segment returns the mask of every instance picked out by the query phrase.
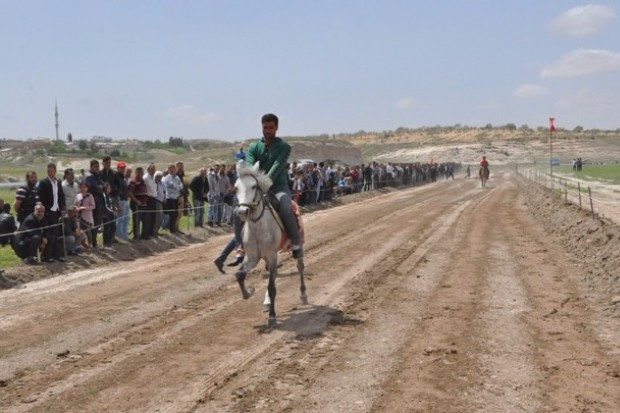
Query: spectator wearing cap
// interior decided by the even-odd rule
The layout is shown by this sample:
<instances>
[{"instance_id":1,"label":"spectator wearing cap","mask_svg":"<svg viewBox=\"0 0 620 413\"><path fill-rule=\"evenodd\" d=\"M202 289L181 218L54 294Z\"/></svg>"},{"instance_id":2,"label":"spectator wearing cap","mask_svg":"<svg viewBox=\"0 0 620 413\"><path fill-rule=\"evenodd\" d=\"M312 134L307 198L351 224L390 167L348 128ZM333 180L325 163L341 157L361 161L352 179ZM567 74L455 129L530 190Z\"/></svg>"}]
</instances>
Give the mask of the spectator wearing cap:
<instances>
[{"instance_id":1,"label":"spectator wearing cap","mask_svg":"<svg viewBox=\"0 0 620 413\"><path fill-rule=\"evenodd\" d=\"M117 170L115 174L113 175L111 184L112 194L114 196L118 199L118 212L116 226L116 237L126 241L129 239L128 227L130 218L130 207L128 193L128 187L127 180L125 176L126 172L126 163L122 161L118 161L116 165Z\"/></svg>"},{"instance_id":2,"label":"spectator wearing cap","mask_svg":"<svg viewBox=\"0 0 620 413\"><path fill-rule=\"evenodd\" d=\"M63 176L62 187L65 199L65 205L68 207L74 205L76 196L79 191L79 184L75 181L75 177L74 172L72 168L68 168L64 170Z\"/></svg>"}]
</instances>

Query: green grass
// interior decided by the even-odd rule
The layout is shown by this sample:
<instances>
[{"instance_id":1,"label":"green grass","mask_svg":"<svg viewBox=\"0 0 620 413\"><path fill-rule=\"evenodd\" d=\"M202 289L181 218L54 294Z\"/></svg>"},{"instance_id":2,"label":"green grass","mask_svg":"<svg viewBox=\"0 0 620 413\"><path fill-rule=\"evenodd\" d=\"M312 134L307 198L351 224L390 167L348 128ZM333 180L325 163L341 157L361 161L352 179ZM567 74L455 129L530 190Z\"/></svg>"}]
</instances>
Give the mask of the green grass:
<instances>
[{"instance_id":1,"label":"green grass","mask_svg":"<svg viewBox=\"0 0 620 413\"><path fill-rule=\"evenodd\" d=\"M0 247L0 269L20 265L21 259L16 255L11 246L8 245L4 247Z\"/></svg>"},{"instance_id":2,"label":"green grass","mask_svg":"<svg viewBox=\"0 0 620 413\"><path fill-rule=\"evenodd\" d=\"M620 185L620 164L604 164L602 165L584 165L581 171L573 171L572 166L566 165L561 165L553 168L557 173L575 178L581 180L599 181L604 183Z\"/></svg>"}]
</instances>

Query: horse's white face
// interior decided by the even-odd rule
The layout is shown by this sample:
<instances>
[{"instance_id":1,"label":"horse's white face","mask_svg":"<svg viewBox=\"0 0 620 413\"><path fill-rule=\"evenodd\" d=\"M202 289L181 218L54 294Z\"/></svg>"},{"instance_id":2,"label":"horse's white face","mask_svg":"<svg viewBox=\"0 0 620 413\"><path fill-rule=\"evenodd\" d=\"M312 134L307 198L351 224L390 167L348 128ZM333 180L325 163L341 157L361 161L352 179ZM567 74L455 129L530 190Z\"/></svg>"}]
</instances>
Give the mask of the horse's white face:
<instances>
[{"instance_id":1,"label":"horse's white face","mask_svg":"<svg viewBox=\"0 0 620 413\"><path fill-rule=\"evenodd\" d=\"M235 183L235 186L237 190L238 205L237 212L238 217L243 221L247 221L250 216L253 208L256 208L258 185L257 180L251 176L244 176L238 178Z\"/></svg>"}]
</instances>

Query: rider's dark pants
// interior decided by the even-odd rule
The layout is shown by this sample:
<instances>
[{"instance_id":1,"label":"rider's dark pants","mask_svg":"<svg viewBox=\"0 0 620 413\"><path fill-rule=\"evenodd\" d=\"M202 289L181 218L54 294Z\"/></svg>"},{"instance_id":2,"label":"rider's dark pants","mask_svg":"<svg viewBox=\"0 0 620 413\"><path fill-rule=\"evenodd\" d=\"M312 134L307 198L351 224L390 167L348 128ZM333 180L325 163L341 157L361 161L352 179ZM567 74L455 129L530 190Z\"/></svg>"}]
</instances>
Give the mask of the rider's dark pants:
<instances>
[{"instance_id":1,"label":"rider's dark pants","mask_svg":"<svg viewBox=\"0 0 620 413\"><path fill-rule=\"evenodd\" d=\"M284 225L285 229L291 240L291 244L299 246L300 245L300 235L297 220L292 210L291 198L291 194L287 186L283 186L273 187L269 190L274 193L279 202L279 213Z\"/></svg>"}]
</instances>

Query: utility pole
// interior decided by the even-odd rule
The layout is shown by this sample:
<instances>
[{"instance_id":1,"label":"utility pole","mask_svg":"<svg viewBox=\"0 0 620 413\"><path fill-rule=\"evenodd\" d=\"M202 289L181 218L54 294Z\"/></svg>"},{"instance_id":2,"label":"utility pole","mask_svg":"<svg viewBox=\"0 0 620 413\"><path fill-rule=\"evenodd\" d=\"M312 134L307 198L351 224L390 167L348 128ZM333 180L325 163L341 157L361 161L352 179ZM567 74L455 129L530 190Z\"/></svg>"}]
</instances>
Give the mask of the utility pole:
<instances>
[{"instance_id":1,"label":"utility pole","mask_svg":"<svg viewBox=\"0 0 620 413\"><path fill-rule=\"evenodd\" d=\"M55 121L56 137L56 141L60 140L59 139L59 126L58 119L59 115L58 113L57 100L55 103Z\"/></svg>"}]
</instances>

